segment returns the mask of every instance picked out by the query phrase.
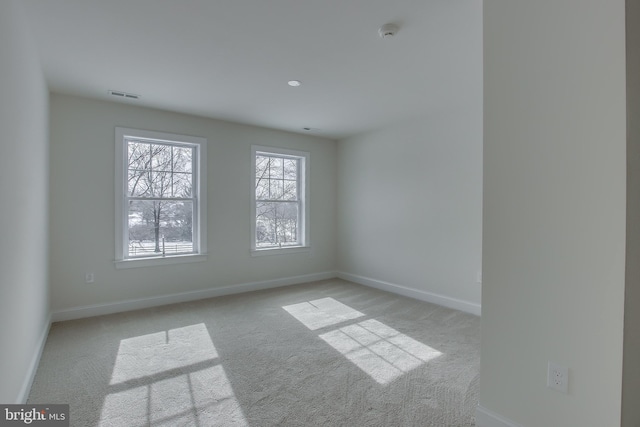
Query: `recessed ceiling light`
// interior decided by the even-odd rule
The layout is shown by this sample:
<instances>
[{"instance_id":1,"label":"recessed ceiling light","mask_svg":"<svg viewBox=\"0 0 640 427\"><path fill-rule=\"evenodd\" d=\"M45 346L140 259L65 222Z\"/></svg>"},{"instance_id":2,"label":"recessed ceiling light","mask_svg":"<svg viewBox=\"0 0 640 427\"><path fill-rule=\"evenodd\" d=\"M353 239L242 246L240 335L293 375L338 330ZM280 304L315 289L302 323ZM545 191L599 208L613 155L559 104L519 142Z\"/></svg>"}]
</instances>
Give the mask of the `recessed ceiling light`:
<instances>
[{"instance_id":1,"label":"recessed ceiling light","mask_svg":"<svg viewBox=\"0 0 640 427\"><path fill-rule=\"evenodd\" d=\"M293 87L297 87L301 85L301 82L298 80L290 80L289 82L288 80L288 85Z\"/></svg>"}]
</instances>

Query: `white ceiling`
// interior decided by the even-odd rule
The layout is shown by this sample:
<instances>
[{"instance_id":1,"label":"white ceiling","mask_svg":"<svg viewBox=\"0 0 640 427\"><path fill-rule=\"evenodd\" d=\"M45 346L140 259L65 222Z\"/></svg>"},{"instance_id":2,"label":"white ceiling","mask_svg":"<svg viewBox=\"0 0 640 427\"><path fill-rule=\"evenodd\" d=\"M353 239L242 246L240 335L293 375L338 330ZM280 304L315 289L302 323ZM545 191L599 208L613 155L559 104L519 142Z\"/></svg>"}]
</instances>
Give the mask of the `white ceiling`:
<instances>
[{"instance_id":1,"label":"white ceiling","mask_svg":"<svg viewBox=\"0 0 640 427\"><path fill-rule=\"evenodd\" d=\"M477 104L482 95L482 0L23 0L42 60L44 71L51 91L117 101L303 133L302 127L313 127L312 133L334 139L341 138L440 110L449 110L468 103ZM401 27L395 38L381 39L377 34L378 27L390 21ZM106 92L111 89L142 95L138 101L119 100ZM286 84L291 79L302 80L302 86L293 89Z\"/></svg>"}]
</instances>

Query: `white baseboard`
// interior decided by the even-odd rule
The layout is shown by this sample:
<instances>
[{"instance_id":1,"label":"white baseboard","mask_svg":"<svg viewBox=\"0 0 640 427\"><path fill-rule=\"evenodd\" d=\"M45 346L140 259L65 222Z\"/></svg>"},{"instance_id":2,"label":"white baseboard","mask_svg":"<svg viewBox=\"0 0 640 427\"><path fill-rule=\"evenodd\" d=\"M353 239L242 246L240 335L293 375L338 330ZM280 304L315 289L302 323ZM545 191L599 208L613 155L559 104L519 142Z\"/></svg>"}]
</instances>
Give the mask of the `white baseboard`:
<instances>
[{"instance_id":1,"label":"white baseboard","mask_svg":"<svg viewBox=\"0 0 640 427\"><path fill-rule=\"evenodd\" d=\"M481 314L481 305L474 303L445 296L429 292L406 287L379 280L344 272L337 272L336 274L339 278L360 284L393 293L412 298L428 302L480 316Z\"/></svg>"},{"instance_id":2,"label":"white baseboard","mask_svg":"<svg viewBox=\"0 0 640 427\"><path fill-rule=\"evenodd\" d=\"M233 285L224 287L193 291L147 298L127 300L112 303L83 306L60 310L53 313L52 321L56 322L83 318L128 311L176 303L191 301L215 297L273 288L335 278L336 272L331 271L304 275Z\"/></svg>"},{"instance_id":3,"label":"white baseboard","mask_svg":"<svg viewBox=\"0 0 640 427\"><path fill-rule=\"evenodd\" d=\"M52 320L52 315L49 314L43 329L39 338L38 347L32 358L24 381L19 394L16 399L15 404L26 404L39 364L46 343Z\"/></svg>"},{"instance_id":4,"label":"white baseboard","mask_svg":"<svg viewBox=\"0 0 640 427\"><path fill-rule=\"evenodd\" d=\"M524 427L500 415L493 412L479 405L476 410L476 426L479 427Z\"/></svg>"}]
</instances>

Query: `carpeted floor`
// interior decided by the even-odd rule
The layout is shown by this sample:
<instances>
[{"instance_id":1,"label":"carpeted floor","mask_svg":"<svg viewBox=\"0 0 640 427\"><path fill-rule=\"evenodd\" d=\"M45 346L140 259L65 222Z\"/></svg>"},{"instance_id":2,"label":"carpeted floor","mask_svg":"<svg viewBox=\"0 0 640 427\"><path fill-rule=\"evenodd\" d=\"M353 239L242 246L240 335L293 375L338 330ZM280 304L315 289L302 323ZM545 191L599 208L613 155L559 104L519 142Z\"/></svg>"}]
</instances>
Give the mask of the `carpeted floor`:
<instances>
[{"instance_id":1,"label":"carpeted floor","mask_svg":"<svg viewBox=\"0 0 640 427\"><path fill-rule=\"evenodd\" d=\"M29 403L70 403L71 426L396 426L473 427L473 415L478 399L480 323L479 317L334 279L326 281L53 324L29 398Z\"/></svg>"}]
</instances>

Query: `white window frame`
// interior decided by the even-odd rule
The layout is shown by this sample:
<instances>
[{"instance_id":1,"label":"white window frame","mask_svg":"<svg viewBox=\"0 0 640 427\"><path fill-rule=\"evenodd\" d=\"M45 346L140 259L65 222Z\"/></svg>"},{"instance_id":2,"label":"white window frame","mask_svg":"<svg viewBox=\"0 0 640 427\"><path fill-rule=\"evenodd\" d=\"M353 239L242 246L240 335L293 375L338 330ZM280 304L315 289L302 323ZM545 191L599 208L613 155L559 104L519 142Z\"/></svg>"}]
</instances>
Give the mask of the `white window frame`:
<instances>
[{"instance_id":1,"label":"white window frame","mask_svg":"<svg viewBox=\"0 0 640 427\"><path fill-rule=\"evenodd\" d=\"M207 202L206 198L207 192L206 186L207 180L206 168L207 162L207 142L206 138L127 128L116 127L115 132L115 264L117 268L145 267L150 266L204 261L207 257ZM128 191L126 177L128 156L126 138L138 139L144 141L175 145L186 144L194 147L192 195L194 195L193 208L194 217L192 235L194 249L192 253L185 254L153 256L140 258L128 258L128 212L126 208L125 198Z\"/></svg>"},{"instance_id":2,"label":"white window frame","mask_svg":"<svg viewBox=\"0 0 640 427\"><path fill-rule=\"evenodd\" d=\"M310 153L308 152L272 147L256 145L252 145L251 150L251 252L252 256L286 254L300 252L306 252L311 250L309 229L310 229L309 189L310 163ZM300 244L284 247L260 248L256 247L256 190L255 186L256 174L256 158L258 154L298 158L300 161L299 165L300 170L298 179L299 205L299 216L300 226L302 230L300 234Z\"/></svg>"}]
</instances>

